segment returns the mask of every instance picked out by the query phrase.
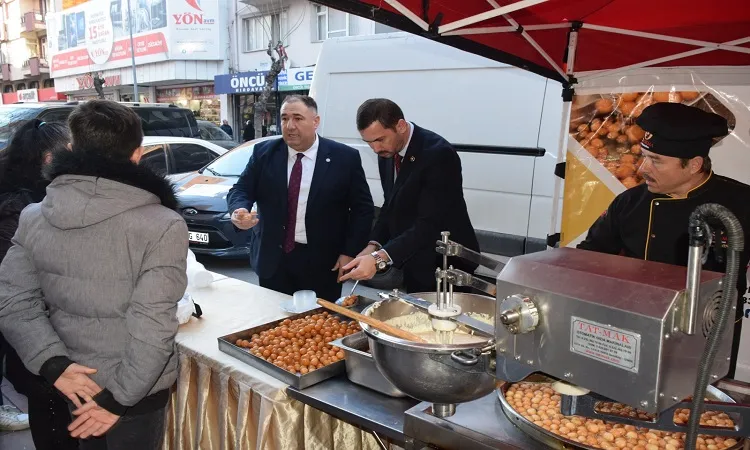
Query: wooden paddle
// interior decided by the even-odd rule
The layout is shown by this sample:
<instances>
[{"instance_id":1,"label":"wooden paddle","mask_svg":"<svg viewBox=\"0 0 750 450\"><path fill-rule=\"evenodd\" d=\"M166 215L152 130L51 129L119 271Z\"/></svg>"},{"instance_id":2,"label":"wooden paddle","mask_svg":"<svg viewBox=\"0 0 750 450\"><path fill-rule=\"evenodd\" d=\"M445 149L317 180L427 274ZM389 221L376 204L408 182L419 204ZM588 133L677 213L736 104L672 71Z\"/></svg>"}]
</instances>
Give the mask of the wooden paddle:
<instances>
[{"instance_id":1,"label":"wooden paddle","mask_svg":"<svg viewBox=\"0 0 750 450\"><path fill-rule=\"evenodd\" d=\"M342 315L358 321L363 322L380 331L405 340L421 343L427 343L429 342L411 333L387 324L386 323L368 316L366 316L335 304L319 298L317 302L320 306Z\"/></svg>"}]
</instances>

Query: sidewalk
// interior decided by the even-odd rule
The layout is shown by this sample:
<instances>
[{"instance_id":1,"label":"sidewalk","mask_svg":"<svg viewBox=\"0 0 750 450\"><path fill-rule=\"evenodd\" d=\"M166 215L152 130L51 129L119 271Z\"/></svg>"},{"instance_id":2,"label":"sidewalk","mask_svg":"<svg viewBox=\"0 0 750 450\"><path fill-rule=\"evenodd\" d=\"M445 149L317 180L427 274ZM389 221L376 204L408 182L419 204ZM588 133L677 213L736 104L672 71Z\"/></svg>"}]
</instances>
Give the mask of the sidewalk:
<instances>
[{"instance_id":1,"label":"sidewalk","mask_svg":"<svg viewBox=\"0 0 750 450\"><path fill-rule=\"evenodd\" d=\"M0 432L0 450L34 450L35 447L32 441L30 430L27 429L22 431L8 432ZM24 412L28 412L26 397L16 392L11 384L3 377L2 386L3 404L12 404Z\"/></svg>"}]
</instances>

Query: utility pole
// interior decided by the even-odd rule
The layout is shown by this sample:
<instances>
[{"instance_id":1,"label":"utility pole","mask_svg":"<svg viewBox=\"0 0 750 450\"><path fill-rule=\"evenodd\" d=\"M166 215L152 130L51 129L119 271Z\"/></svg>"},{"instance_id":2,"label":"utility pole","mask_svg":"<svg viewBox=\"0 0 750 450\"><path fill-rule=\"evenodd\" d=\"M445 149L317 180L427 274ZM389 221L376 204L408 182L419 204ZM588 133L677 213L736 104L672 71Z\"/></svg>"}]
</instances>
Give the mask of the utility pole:
<instances>
[{"instance_id":1,"label":"utility pole","mask_svg":"<svg viewBox=\"0 0 750 450\"><path fill-rule=\"evenodd\" d=\"M131 59L133 75L134 102L138 103L140 101L138 93L137 77L136 73L135 54L135 50L133 36L133 18L131 12L131 0L128 0L128 18L130 39L131 51Z\"/></svg>"}]
</instances>

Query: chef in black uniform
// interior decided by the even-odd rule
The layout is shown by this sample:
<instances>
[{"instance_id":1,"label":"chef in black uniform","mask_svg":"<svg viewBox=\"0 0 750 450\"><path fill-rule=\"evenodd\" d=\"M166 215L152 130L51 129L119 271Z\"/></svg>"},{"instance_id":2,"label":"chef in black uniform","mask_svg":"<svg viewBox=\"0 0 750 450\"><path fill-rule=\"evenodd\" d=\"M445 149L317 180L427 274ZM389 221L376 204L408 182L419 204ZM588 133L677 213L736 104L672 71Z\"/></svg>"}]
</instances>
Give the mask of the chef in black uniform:
<instances>
[{"instance_id":1,"label":"chef in black uniform","mask_svg":"<svg viewBox=\"0 0 750 450\"><path fill-rule=\"evenodd\" d=\"M741 223L745 236L745 249L741 255L738 285L738 301L729 377L734 376L739 345L743 306L747 282L745 270L750 256L750 186L712 172L709 151L715 139L728 135L727 121L721 116L679 103L657 103L644 110L636 122L646 133L641 143L643 160L639 170L646 183L627 190L616 197L607 210L591 227L587 236L577 247L582 249L643 259L677 265L686 266L688 253L688 223L690 214L700 205L710 203L722 204L735 214ZM715 247L710 251L708 260L703 269L724 273L726 256L726 235L719 231L725 246L717 251ZM714 226L713 230L720 230L721 226Z\"/></svg>"}]
</instances>

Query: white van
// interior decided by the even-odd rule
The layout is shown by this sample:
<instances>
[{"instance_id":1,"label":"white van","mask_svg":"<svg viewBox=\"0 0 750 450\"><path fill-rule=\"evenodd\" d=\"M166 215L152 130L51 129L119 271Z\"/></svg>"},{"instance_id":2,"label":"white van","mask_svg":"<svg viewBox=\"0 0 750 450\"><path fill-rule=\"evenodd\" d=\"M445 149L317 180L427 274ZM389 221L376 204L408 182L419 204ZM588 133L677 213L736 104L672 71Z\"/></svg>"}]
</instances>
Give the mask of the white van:
<instances>
[{"instance_id":1,"label":"white van","mask_svg":"<svg viewBox=\"0 0 750 450\"><path fill-rule=\"evenodd\" d=\"M315 70L310 93L317 101L321 118L319 134L356 148L361 152L364 168L376 205L381 207L383 200L376 155L361 139L355 124L356 110L363 101L376 97L388 98L399 104L408 120L441 135L455 146L461 156L465 197L472 223L477 231L482 251L492 255L513 256L546 248L546 238L551 228L552 203L562 110L561 85L554 81L407 33L394 33L370 36L331 39L324 41Z\"/></svg>"}]
</instances>

